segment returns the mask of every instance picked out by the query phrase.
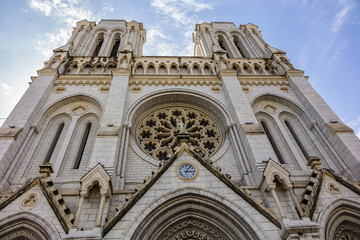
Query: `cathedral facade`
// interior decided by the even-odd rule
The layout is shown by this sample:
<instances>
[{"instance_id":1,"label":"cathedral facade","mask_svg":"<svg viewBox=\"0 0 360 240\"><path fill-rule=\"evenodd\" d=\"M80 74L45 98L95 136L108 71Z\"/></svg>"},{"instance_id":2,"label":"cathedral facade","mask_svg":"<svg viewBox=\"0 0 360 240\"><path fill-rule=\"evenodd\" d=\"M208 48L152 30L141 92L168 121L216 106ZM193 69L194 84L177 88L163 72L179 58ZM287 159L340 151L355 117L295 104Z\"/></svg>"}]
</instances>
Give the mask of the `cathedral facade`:
<instances>
[{"instance_id":1,"label":"cathedral facade","mask_svg":"<svg viewBox=\"0 0 360 240\"><path fill-rule=\"evenodd\" d=\"M28 89L0 129L0 239L122 239L126 240L145 239L227 239L360 239L360 141L311 86L303 72L292 65L285 52L267 44L257 26L250 23L239 27L227 22L217 22L197 24L193 33L194 56L143 56L142 51L147 35L141 22L118 20L103 20L98 23L82 20L77 23L68 42L53 51L53 55L32 79Z\"/></svg>"}]
</instances>

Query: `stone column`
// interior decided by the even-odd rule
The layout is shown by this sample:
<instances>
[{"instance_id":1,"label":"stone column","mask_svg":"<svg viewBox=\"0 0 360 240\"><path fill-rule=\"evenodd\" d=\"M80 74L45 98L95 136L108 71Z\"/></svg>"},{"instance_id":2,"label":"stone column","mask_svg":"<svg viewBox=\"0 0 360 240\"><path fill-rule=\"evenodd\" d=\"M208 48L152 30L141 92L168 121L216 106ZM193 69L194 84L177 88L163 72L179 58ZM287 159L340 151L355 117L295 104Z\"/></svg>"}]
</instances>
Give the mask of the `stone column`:
<instances>
[{"instance_id":1,"label":"stone column","mask_svg":"<svg viewBox=\"0 0 360 240\"><path fill-rule=\"evenodd\" d=\"M101 198L99 208L96 224L96 227L101 227L102 216L103 214L105 203L106 198L107 194L107 191L100 191Z\"/></svg>"},{"instance_id":2,"label":"stone column","mask_svg":"<svg viewBox=\"0 0 360 240\"><path fill-rule=\"evenodd\" d=\"M251 171L254 177L255 182L259 181L261 176L260 171L258 168L257 164L260 164L264 161L269 159L269 157L277 159L275 154L264 132L258 122L246 96L242 89L242 87L239 82L236 71L227 69L220 70L220 76L223 84L224 92L231 108L236 128L239 138L238 140L244 150L246 157L244 160L250 163Z\"/></svg>"},{"instance_id":3,"label":"stone column","mask_svg":"<svg viewBox=\"0 0 360 240\"><path fill-rule=\"evenodd\" d=\"M86 197L86 193L85 191L81 191L80 193L80 197L77 211L75 217L74 223L72 227L77 229L79 222L80 217L83 204L84 198Z\"/></svg>"},{"instance_id":4,"label":"stone column","mask_svg":"<svg viewBox=\"0 0 360 240\"><path fill-rule=\"evenodd\" d=\"M123 116L128 89L128 84L130 72L129 70L120 69L113 71L113 77L108 97L106 103L104 112L103 112L98 133L95 140L94 146L95 152L94 150L88 167L91 168L96 164L100 162L104 165L105 168L113 168L116 163L114 163L117 158L119 143L118 145L120 129L123 123Z\"/></svg>"},{"instance_id":5,"label":"stone column","mask_svg":"<svg viewBox=\"0 0 360 240\"><path fill-rule=\"evenodd\" d=\"M276 189L276 185L274 184L269 186L269 189L273 198L278 209L280 215L282 219L285 219L286 217L283 211L282 207L275 190Z\"/></svg>"},{"instance_id":6,"label":"stone column","mask_svg":"<svg viewBox=\"0 0 360 240\"><path fill-rule=\"evenodd\" d=\"M288 191L289 191L293 202L297 210L299 215L301 216L299 217L303 217L304 215L304 213L296 196L293 189L293 186L288 186L287 189L288 187Z\"/></svg>"}]
</instances>

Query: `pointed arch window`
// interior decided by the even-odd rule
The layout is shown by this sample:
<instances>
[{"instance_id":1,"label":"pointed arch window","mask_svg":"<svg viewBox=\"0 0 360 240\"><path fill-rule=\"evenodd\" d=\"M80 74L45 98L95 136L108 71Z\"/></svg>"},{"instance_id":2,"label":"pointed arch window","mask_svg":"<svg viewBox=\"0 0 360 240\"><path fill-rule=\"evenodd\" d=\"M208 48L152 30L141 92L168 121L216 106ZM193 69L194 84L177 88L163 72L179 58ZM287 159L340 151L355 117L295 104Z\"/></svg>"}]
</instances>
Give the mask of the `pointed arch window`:
<instances>
[{"instance_id":1,"label":"pointed arch window","mask_svg":"<svg viewBox=\"0 0 360 240\"><path fill-rule=\"evenodd\" d=\"M267 125L264 121L261 121L261 124L274 150L277 157L280 162L280 163L285 164L284 158L283 157L278 146L277 145L274 139L274 138L269 130L268 126Z\"/></svg>"},{"instance_id":2,"label":"pointed arch window","mask_svg":"<svg viewBox=\"0 0 360 240\"><path fill-rule=\"evenodd\" d=\"M76 158L74 164L73 169L79 169L80 164L83 157L84 152L89 135L91 128L92 124L90 122L86 125L85 129L84 134L83 134Z\"/></svg>"},{"instance_id":3,"label":"pointed arch window","mask_svg":"<svg viewBox=\"0 0 360 240\"><path fill-rule=\"evenodd\" d=\"M120 38L120 34L118 32L116 35L115 33L114 40L114 44L111 52L110 57L115 57L117 56L117 52L118 52L121 40Z\"/></svg>"},{"instance_id":4,"label":"pointed arch window","mask_svg":"<svg viewBox=\"0 0 360 240\"><path fill-rule=\"evenodd\" d=\"M43 163L49 163L52 156L55 148L57 144L64 127L65 124L63 123L61 123L58 127L54 137L51 143L44 160Z\"/></svg>"},{"instance_id":5,"label":"pointed arch window","mask_svg":"<svg viewBox=\"0 0 360 240\"><path fill-rule=\"evenodd\" d=\"M104 41L104 33L99 33L96 41L97 43L97 44L92 56L94 56L92 57L98 56L99 53L101 48Z\"/></svg>"},{"instance_id":6,"label":"pointed arch window","mask_svg":"<svg viewBox=\"0 0 360 240\"><path fill-rule=\"evenodd\" d=\"M246 56L243 50L242 51L241 41L240 43L240 38L236 35L234 35L233 38L234 43L239 52L241 56L242 57L246 57Z\"/></svg>"},{"instance_id":7,"label":"pointed arch window","mask_svg":"<svg viewBox=\"0 0 360 240\"><path fill-rule=\"evenodd\" d=\"M289 121L285 120L285 124L289 130L295 141L299 147L301 151L306 159L309 159L309 155L306 149L302 143L299 138Z\"/></svg>"},{"instance_id":8,"label":"pointed arch window","mask_svg":"<svg viewBox=\"0 0 360 240\"><path fill-rule=\"evenodd\" d=\"M230 52L229 49L227 47L226 42L223 36L222 35L218 35L218 42L221 48L226 51L226 54L229 59L230 55L229 57Z\"/></svg>"}]
</instances>

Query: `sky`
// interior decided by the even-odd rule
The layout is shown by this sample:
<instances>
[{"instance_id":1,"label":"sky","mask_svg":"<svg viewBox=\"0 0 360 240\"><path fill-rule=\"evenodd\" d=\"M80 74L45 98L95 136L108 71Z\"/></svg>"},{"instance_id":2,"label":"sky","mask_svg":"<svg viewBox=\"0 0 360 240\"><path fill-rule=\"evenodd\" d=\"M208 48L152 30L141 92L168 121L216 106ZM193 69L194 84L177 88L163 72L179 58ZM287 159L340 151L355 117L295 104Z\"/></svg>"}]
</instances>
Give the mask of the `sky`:
<instances>
[{"instance_id":1,"label":"sky","mask_svg":"<svg viewBox=\"0 0 360 240\"><path fill-rule=\"evenodd\" d=\"M252 23L258 26L268 44L285 51L295 68L303 70L312 85L344 122L354 129L360 139L360 80L358 76L360 49L360 1L356 0L210 0L101 0L0 0L0 64L0 126L29 86L30 76L36 76L36 70L41 69L44 61L48 60L54 49L66 43L76 22L83 19L98 22L102 19L120 19L142 22L147 34L147 40L144 46L144 55L152 56L156 55L171 56L179 55L188 56L193 55L192 31L197 23L208 22L234 22L236 26Z\"/></svg>"}]
</instances>

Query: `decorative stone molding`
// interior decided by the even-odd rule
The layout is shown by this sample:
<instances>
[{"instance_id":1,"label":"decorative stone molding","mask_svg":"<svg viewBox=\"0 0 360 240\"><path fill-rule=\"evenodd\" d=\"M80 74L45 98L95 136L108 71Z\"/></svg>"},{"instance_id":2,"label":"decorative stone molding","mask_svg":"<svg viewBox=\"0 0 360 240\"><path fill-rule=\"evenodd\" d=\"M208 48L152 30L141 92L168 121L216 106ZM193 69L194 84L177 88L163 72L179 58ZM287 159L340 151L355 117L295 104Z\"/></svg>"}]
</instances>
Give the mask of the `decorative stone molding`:
<instances>
[{"instance_id":1,"label":"decorative stone molding","mask_svg":"<svg viewBox=\"0 0 360 240\"><path fill-rule=\"evenodd\" d=\"M74 107L70 110L71 114L75 115L76 116L82 115L83 114L87 112L88 110L88 106L83 104L79 105L78 105Z\"/></svg>"},{"instance_id":2,"label":"decorative stone molding","mask_svg":"<svg viewBox=\"0 0 360 240\"><path fill-rule=\"evenodd\" d=\"M334 236L333 240L353 240L360 239L360 230L359 225L352 224L351 222L343 222L335 229Z\"/></svg>"},{"instance_id":3,"label":"decorative stone molding","mask_svg":"<svg viewBox=\"0 0 360 240\"><path fill-rule=\"evenodd\" d=\"M271 114L274 114L278 112L278 109L277 105L273 102L264 102L262 105L262 109Z\"/></svg>"},{"instance_id":4,"label":"decorative stone molding","mask_svg":"<svg viewBox=\"0 0 360 240\"><path fill-rule=\"evenodd\" d=\"M130 90L131 92L137 94L135 93L139 93L144 89L140 86L133 86L129 88L131 89Z\"/></svg>"},{"instance_id":5,"label":"decorative stone molding","mask_svg":"<svg viewBox=\"0 0 360 240\"><path fill-rule=\"evenodd\" d=\"M243 58L231 59L231 58L227 61L229 61L229 65L236 71L238 75L261 75L265 76L270 75L279 75L279 74L271 59L269 58L257 58L249 59Z\"/></svg>"},{"instance_id":6,"label":"decorative stone molding","mask_svg":"<svg viewBox=\"0 0 360 240\"><path fill-rule=\"evenodd\" d=\"M41 197L38 193L30 193L19 203L19 207L24 210L29 210L34 208L40 203Z\"/></svg>"},{"instance_id":7,"label":"decorative stone molding","mask_svg":"<svg viewBox=\"0 0 360 240\"><path fill-rule=\"evenodd\" d=\"M250 93L250 88L246 87L242 87L243 92L247 94Z\"/></svg>"},{"instance_id":8,"label":"decorative stone molding","mask_svg":"<svg viewBox=\"0 0 360 240\"><path fill-rule=\"evenodd\" d=\"M270 158L266 166L263 174L265 182L266 182L267 186L275 185L274 184L275 179L276 179L281 182L284 186L286 188L292 188L292 184L290 178L290 173L283 167Z\"/></svg>"},{"instance_id":9,"label":"decorative stone molding","mask_svg":"<svg viewBox=\"0 0 360 240\"><path fill-rule=\"evenodd\" d=\"M102 86L104 87L99 87L99 91L102 93L108 93L110 89L108 86Z\"/></svg>"},{"instance_id":10,"label":"decorative stone molding","mask_svg":"<svg viewBox=\"0 0 360 240\"><path fill-rule=\"evenodd\" d=\"M106 192L108 196L111 196L112 191L111 182L110 176L108 174L100 163L99 163L95 166L80 179L81 187L80 192L85 194L85 197L88 197L91 189L95 186L94 185L98 184L100 188L100 190Z\"/></svg>"},{"instance_id":11,"label":"decorative stone molding","mask_svg":"<svg viewBox=\"0 0 360 240\"><path fill-rule=\"evenodd\" d=\"M74 86L72 85L79 86L87 86L85 85L94 86L98 86L102 85L103 86L107 86L111 85L111 81L109 80L105 81L103 80L58 80L53 84L56 86Z\"/></svg>"},{"instance_id":12,"label":"decorative stone molding","mask_svg":"<svg viewBox=\"0 0 360 240\"><path fill-rule=\"evenodd\" d=\"M222 89L220 86L213 86L215 87L211 87L211 91L215 93L221 93Z\"/></svg>"},{"instance_id":13,"label":"decorative stone molding","mask_svg":"<svg viewBox=\"0 0 360 240\"><path fill-rule=\"evenodd\" d=\"M53 93L60 94L66 91L68 89L66 87L60 86L59 87L55 87L53 91L55 92Z\"/></svg>"},{"instance_id":14,"label":"decorative stone molding","mask_svg":"<svg viewBox=\"0 0 360 240\"><path fill-rule=\"evenodd\" d=\"M145 78L137 76L132 78L129 82L129 86L147 86L145 85L152 86L221 86L222 82L216 77L185 77L179 78L178 76L172 77L161 78L157 77L152 77L146 76L146 78Z\"/></svg>"},{"instance_id":15,"label":"decorative stone molding","mask_svg":"<svg viewBox=\"0 0 360 240\"><path fill-rule=\"evenodd\" d=\"M173 226L160 236L160 239L198 239L202 240L217 239L227 240L229 238L224 235L218 230L202 221L193 219L194 220L185 220L178 223Z\"/></svg>"},{"instance_id":16,"label":"decorative stone molding","mask_svg":"<svg viewBox=\"0 0 360 240\"><path fill-rule=\"evenodd\" d=\"M330 181L326 183L325 186L326 191L331 194L331 195L336 197L340 197L344 195L344 191L342 187L338 184L336 182Z\"/></svg>"},{"instance_id":17,"label":"decorative stone molding","mask_svg":"<svg viewBox=\"0 0 360 240\"><path fill-rule=\"evenodd\" d=\"M287 86L282 86L281 85L280 90L286 93L289 93L290 92L290 88Z\"/></svg>"},{"instance_id":18,"label":"decorative stone molding","mask_svg":"<svg viewBox=\"0 0 360 240\"><path fill-rule=\"evenodd\" d=\"M263 80L263 78L257 79L253 79L243 78L238 76L239 81L242 86L290 86L289 82L285 80L279 79L273 79L275 80L270 79L266 80L268 79Z\"/></svg>"},{"instance_id":19,"label":"decorative stone molding","mask_svg":"<svg viewBox=\"0 0 360 240\"><path fill-rule=\"evenodd\" d=\"M167 160L175 151L175 147L180 144L177 139L176 136L183 133L188 135L189 144L194 147L194 151L199 153L203 157L207 158L215 154L223 142L223 133L220 132L220 125L207 113L189 106L169 106L157 109L145 114L139 122L137 123L135 135L139 146L148 156L161 160Z\"/></svg>"}]
</instances>

